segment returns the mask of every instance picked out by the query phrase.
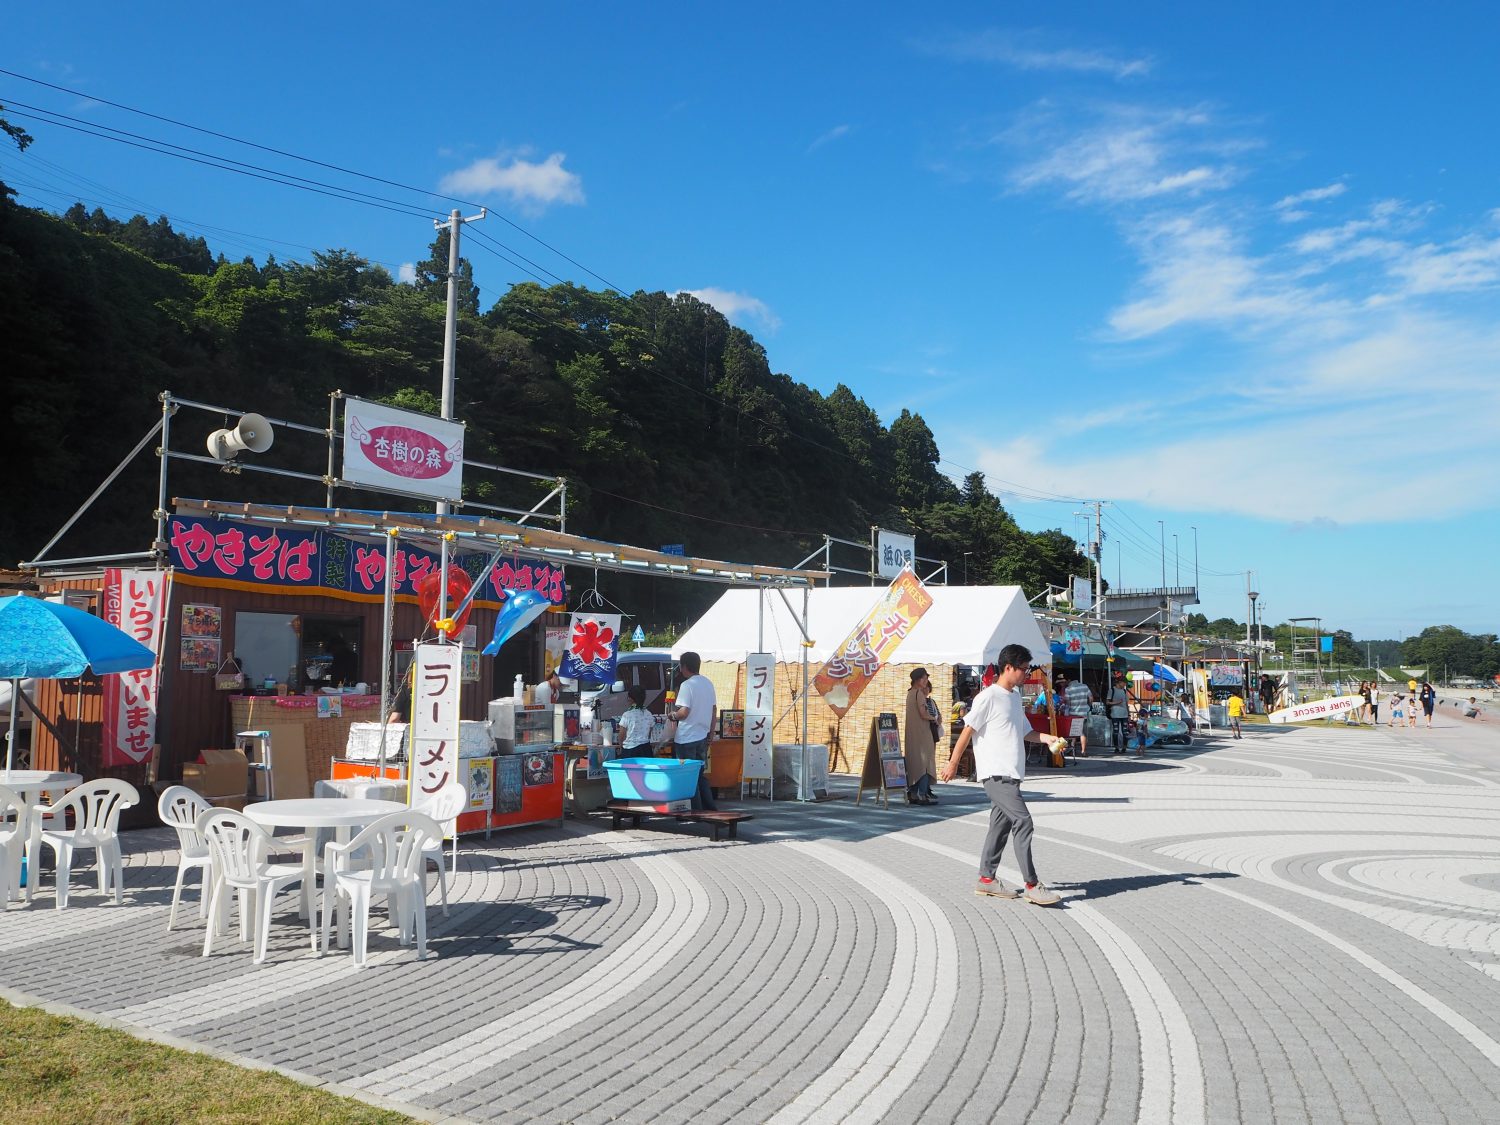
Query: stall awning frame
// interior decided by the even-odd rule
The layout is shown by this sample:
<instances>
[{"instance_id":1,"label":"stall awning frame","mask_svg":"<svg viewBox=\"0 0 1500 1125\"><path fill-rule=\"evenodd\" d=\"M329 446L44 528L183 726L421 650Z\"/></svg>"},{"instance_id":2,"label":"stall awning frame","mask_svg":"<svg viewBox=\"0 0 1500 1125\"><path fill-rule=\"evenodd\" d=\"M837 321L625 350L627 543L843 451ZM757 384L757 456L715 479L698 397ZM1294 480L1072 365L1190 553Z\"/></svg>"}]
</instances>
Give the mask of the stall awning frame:
<instances>
[{"instance_id":1,"label":"stall awning frame","mask_svg":"<svg viewBox=\"0 0 1500 1125\"><path fill-rule=\"evenodd\" d=\"M319 528L374 540L396 529L404 538L435 548L445 534L478 550L511 549L557 562L601 570L760 588L810 588L829 579L829 571L782 568L681 556L478 516L275 505L182 498L173 499L174 510L181 515L231 519L262 524Z\"/></svg>"}]
</instances>

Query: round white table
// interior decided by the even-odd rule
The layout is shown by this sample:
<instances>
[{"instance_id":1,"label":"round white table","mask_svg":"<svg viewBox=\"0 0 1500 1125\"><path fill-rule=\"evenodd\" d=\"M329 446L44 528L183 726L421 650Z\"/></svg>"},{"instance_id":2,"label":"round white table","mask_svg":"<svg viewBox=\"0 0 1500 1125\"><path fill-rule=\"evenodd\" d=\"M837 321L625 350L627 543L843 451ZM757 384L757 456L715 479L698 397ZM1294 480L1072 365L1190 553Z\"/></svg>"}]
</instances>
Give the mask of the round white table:
<instances>
[{"instance_id":1,"label":"round white table","mask_svg":"<svg viewBox=\"0 0 1500 1125\"><path fill-rule=\"evenodd\" d=\"M11 790L21 797L29 809L46 797L52 804L68 791L82 784L83 779L80 774L61 771L29 770L0 771L0 785ZM23 839L28 826L21 824Z\"/></svg>"},{"instance_id":2,"label":"round white table","mask_svg":"<svg viewBox=\"0 0 1500 1125\"><path fill-rule=\"evenodd\" d=\"M306 829L306 838L301 842L303 854L303 917L310 917L315 874L317 829L335 829L340 843L347 841L351 829L364 826L390 813L405 811L409 807L404 802L360 798L319 797L309 798L270 800L247 805L243 815L265 828L289 827Z\"/></svg>"}]
</instances>

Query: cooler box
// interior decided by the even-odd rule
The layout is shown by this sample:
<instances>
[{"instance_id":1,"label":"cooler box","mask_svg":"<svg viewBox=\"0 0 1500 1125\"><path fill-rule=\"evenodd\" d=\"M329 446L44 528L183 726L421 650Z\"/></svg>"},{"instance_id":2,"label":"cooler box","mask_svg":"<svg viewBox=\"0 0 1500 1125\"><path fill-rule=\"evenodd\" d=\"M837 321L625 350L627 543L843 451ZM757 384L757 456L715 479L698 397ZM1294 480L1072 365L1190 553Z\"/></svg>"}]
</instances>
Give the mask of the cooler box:
<instances>
[{"instance_id":1,"label":"cooler box","mask_svg":"<svg viewBox=\"0 0 1500 1125\"><path fill-rule=\"evenodd\" d=\"M696 795L698 779L703 763L696 760L645 758L626 758L604 762L612 797L618 800L654 803L687 800Z\"/></svg>"}]
</instances>

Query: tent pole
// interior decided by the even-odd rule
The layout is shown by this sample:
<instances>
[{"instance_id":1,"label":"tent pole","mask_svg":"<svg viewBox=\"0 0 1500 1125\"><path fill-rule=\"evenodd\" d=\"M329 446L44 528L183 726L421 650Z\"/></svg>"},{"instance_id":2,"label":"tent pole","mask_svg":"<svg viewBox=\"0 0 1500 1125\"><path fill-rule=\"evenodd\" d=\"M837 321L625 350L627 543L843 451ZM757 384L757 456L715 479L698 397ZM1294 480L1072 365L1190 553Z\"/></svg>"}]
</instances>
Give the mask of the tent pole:
<instances>
[{"instance_id":1,"label":"tent pole","mask_svg":"<svg viewBox=\"0 0 1500 1125\"><path fill-rule=\"evenodd\" d=\"M802 644L802 696L801 747L802 765L799 783L799 800L812 800L812 795L808 772L809 766L808 733L808 693L810 688L809 649L808 644ZM809 601L810 593L808 586L803 586L802 633L807 639L810 623Z\"/></svg>"},{"instance_id":2,"label":"tent pole","mask_svg":"<svg viewBox=\"0 0 1500 1125\"><path fill-rule=\"evenodd\" d=\"M20 678L13 678L12 683L12 697L10 703L9 725L6 737L6 776L9 777L13 768L13 758L17 719L17 705L20 688Z\"/></svg>"},{"instance_id":3,"label":"tent pole","mask_svg":"<svg viewBox=\"0 0 1500 1125\"><path fill-rule=\"evenodd\" d=\"M386 765L386 735L391 705L394 588L393 571L395 544L398 533L396 529L390 529L386 534L385 555L385 587L383 595L381 654L382 658L381 681L381 722L379 736L377 779L384 780Z\"/></svg>"}]
</instances>

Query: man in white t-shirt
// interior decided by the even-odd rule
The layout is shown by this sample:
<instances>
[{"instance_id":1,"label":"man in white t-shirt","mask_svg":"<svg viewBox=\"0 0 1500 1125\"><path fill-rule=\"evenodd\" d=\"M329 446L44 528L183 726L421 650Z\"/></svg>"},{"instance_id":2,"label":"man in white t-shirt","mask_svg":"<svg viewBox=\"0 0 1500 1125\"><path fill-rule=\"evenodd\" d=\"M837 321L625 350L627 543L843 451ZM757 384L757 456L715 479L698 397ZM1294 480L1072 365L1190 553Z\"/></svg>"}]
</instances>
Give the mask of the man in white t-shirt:
<instances>
[{"instance_id":1,"label":"man in white t-shirt","mask_svg":"<svg viewBox=\"0 0 1500 1125\"><path fill-rule=\"evenodd\" d=\"M684 678L679 686L675 706L667 718L678 721L674 741L674 755L679 758L702 761L704 765L700 772L696 807L706 811L716 811L717 807L707 780L708 738L716 715L716 696L712 682L700 674L700 656L694 652L684 652L678 660Z\"/></svg>"},{"instance_id":2,"label":"man in white t-shirt","mask_svg":"<svg viewBox=\"0 0 1500 1125\"><path fill-rule=\"evenodd\" d=\"M1019 788L1025 773L1025 741L1047 742L1050 738L1032 729L1018 690L1031 663L1031 652L1018 644L1003 648L996 662L1000 669L996 682L977 696L964 720L964 728L943 769L942 781L952 781L965 748L973 744L976 773L992 803L989 828L981 852L977 894L1005 898L1024 896L1029 903L1050 906L1060 901L1059 896L1038 880L1031 854L1033 822ZM1015 854L1025 885L1024 893L1008 889L994 877L1008 837L1014 832Z\"/></svg>"}]
</instances>

